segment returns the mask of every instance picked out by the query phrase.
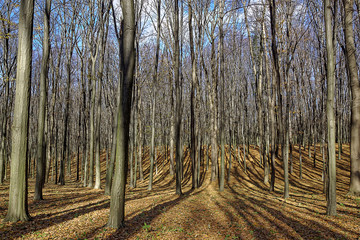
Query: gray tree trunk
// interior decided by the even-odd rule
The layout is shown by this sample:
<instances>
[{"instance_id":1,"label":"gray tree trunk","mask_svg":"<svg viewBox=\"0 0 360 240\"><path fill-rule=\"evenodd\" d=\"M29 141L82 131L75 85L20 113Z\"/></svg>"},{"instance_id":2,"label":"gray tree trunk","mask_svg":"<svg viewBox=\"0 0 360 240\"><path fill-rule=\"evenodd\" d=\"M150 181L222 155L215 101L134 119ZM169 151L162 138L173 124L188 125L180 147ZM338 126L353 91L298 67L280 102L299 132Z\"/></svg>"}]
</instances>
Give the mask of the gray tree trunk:
<instances>
[{"instance_id":1,"label":"gray tree trunk","mask_svg":"<svg viewBox=\"0 0 360 240\"><path fill-rule=\"evenodd\" d=\"M110 213L108 223L108 227L117 228L124 226L125 206L125 191L127 175L129 128L131 112L131 101L135 64L135 53L134 49L135 35L135 17L134 4L133 0L128 1L121 1L121 3L123 14L123 25L128 27L123 29L122 36L122 46L119 47L122 49L122 67L123 81L118 84L122 84L121 99L122 100L118 107L118 122L117 131L116 162L114 176L111 192L110 209Z\"/></svg>"},{"instance_id":2,"label":"gray tree trunk","mask_svg":"<svg viewBox=\"0 0 360 240\"><path fill-rule=\"evenodd\" d=\"M109 161L107 170L106 174L105 193L106 195L110 195L113 176L115 163L117 135L118 116L115 112L114 116L112 130L112 141L111 146L110 161ZM121 98L120 100L121 92L121 85L119 84L117 89L117 93L116 106L120 106L118 105L121 104ZM119 81L119 83L121 79L120 77Z\"/></svg>"},{"instance_id":3,"label":"gray tree trunk","mask_svg":"<svg viewBox=\"0 0 360 240\"><path fill-rule=\"evenodd\" d=\"M356 50L354 41L353 20L354 4L354 0L343 0L345 16L344 25L346 48L346 56L348 68L350 84L351 88L351 95L352 99L351 104L351 131L350 154L350 161L351 165L350 172L350 183L349 194L351 195L360 196L360 89L358 73L358 68L356 60ZM340 149L339 154L340 156Z\"/></svg>"},{"instance_id":4,"label":"gray tree trunk","mask_svg":"<svg viewBox=\"0 0 360 240\"><path fill-rule=\"evenodd\" d=\"M196 135L196 126L195 111L196 101L195 92L197 88L197 82L196 71L197 73L196 65L196 61L194 49L194 40L192 22L192 13L193 15L192 6L192 2L193 1L189 0L188 5L189 31L191 59L192 67L192 72L191 91L190 104L191 118L190 122L191 122L191 145L192 177L192 187L193 189L198 188L198 184L197 173L198 169L197 165L196 156L197 147L196 140L197 142Z\"/></svg>"},{"instance_id":5,"label":"gray tree trunk","mask_svg":"<svg viewBox=\"0 0 360 240\"><path fill-rule=\"evenodd\" d=\"M75 32L75 21L76 16L73 16L72 22L71 23L71 27L70 42L68 46L66 69L67 71L67 83L65 97L64 121L63 134L62 151L60 163L59 182L60 186L65 184L65 161L66 155L69 150L68 138L69 136L68 132L69 122L70 101L70 97L71 75L71 70L72 56L74 48L73 39ZM71 161L69 157L67 161ZM70 174L70 170L69 173L67 174Z\"/></svg>"},{"instance_id":6,"label":"gray tree trunk","mask_svg":"<svg viewBox=\"0 0 360 240\"><path fill-rule=\"evenodd\" d=\"M93 187L94 179L94 153L95 133L95 104L96 86L95 69L96 59L96 55L91 57L91 62L92 62L90 79L91 83L91 91L90 122L90 128L89 149L89 178L87 187L91 188Z\"/></svg>"},{"instance_id":7,"label":"gray tree trunk","mask_svg":"<svg viewBox=\"0 0 360 240\"><path fill-rule=\"evenodd\" d=\"M175 136L176 158L176 172L175 170L176 178L176 195L182 195L182 186L181 188L182 178L181 169L182 163L182 159L181 159L183 148L181 144L181 138L180 134L181 128L181 107L182 97L180 79L180 61L179 28L179 5L178 0L174 0L174 26L173 30L174 44L174 69L175 89L176 93L175 116Z\"/></svg>"},{"instance_id":8,"label":"gray tree trunk","mask_svg":"<svg viewBox=\"0 0 360 240\"><path fill-rule=\"evenodd\" d=\"M137 128L137 111L135 110L133 114L134 114L133 119L133 126L134 134L133 138L134 144L134 172L133 187L136 188L137 184L137 175L138 161L137 142L137 133L138 135ZM137 94L136 83L135 81L134 88L134 109L136 109L137 105Z\"/></svg>"},{"instance_id":9,"label":"gray tree trunk","mask_svg":"<svg viewBox=\"0 0 360 240\"><path fill-rule=\"evenodd\" d=\"M43 200L42 191L45 182L46 152L45 126L46 116L47 89L47 82L49 65L50 47L50 40L49 36L50 32L50 18L51 4L51 0L47 0L45 3L44 22L43 50L40 78L40 89L39 108L38 125L37 148L37 165L35 191L34 196L34 200Z\"/></svg>"},{"instance_id":10,"label":"gray tree trunk","mask_svg":"<svg viewBox=\"0 0 360 240\"><path fill-rule=\"evenodd\" d=\"M224 44L224 32L223 28L224 22L223 24L224 14L224 0L220 0L219 5L220 11L219 15L220 19L219 25L220 53L219 51L220 57L220 81L222 85L221 94L221 109L222 113L220 119L221 123L220 124L220 131L221 151L220 174L219 185L219 191L222 192L224 191L225 177L225 132L224 134L225 128L225 93L225 67ZM230 153L231 155L231 150Z\"/></svg>"},{"instance_id":11,"label":"gray tree trunk","mask_svg":"<svg viewBox=\"0 0 360 240\"><path fill-rule=\"evenodd\" d=\"M264 166L264 183L267 184L269 183L270 163L270 156L268 155L269 151L270 141L270 126L271 121L268 120L270 120L271 108L268 115L265 119L266 127L266 147L265 156L267 156L267 159L263 158ZM271 99L271 95L270 90L271 90L270 77L268 72L267 57L266 50L267 52L266 41L266 37L265 23L265 19L263 19L262 23L261 46L262 50L262 54L261 59L265 56L265 60L263 66L265 69L267 81L268 97L268 101L270 104ZM265 9L264 7L263 17L265 18Z\"/></svg>"},{"instance_id":12,"label":"gray tree trunk","mask_svg":"<svg viewBox=\"0 0 360 240\"><path fill-rule=\"evenodd\" d=\"M152 95L152 108L151 117L152 121L151 132L151 137L150 156L150 164L149 179L148 190L152 190L153 174L154 165L155 153L155 119L156 101L156 93L155 86L153 86ZM155 84L155 82L152 83Z\"/></svg>"},{"instance_id":13,"label":"gray tree trunk","mask_svg":"<svg viewBox=\"0 0 360 240\"><path fill-rule=\"evenodd\" d=\"M3 222L9 222L26 221L30 220L30 216L28 212L28 198L27 171L28 136L29 116L30 90L32 63L32 40L34 8L34 0L22 0L20 4L18 42L16 90L15 95L15 103L13 115L12 138L11 163L9 197L8 212Z\"/></svg>"},{"instance_id":14,"label":"gray tree trunk","mask_svg":"<svg viewBox=\"0 0 360 240\"><path fill-rule=\"evenodd\" d=\"M100 141L101 119L101 114L102 82L104 67L104 60L108 33L109 17L110 5L106 5L105 13L100 12L100 32L98 42L99 49L100 53L99 62L99 69L97 77L98 86L96 90L96 112L95 147L95 182L94 189L101 189L101 175L100 152Z\"/></svg>"},{"instance_id":15,"label":"gray tree trunk","mask_svg":"<svg viewBox=\"0 0 360 240\"><path fill-rule=\"evenodd\" d=\"M328 138L328 168L327 201L327 215L336 215L336 165L335 142L335 116L334 112L335 80L335 63L334 48L332 19L332 10L331 5L332 5L330 0L325 0L324 3L325 32L326 36L327 65L327 116Z\"/></svg>"},{"instance_id":16,"label":"gray tree trunk","mask_svg":"<svg viewBox=\"0 0 360 240\"><path fill-rule=\"evenodd\" d=\"M157 35L156 50L154 62L153 82L152 97L152 114L151 119L152 117L151 137L150 162L150 166L149 181L148 190L152 190L153 175L154 161L156 157L155 150L155 123L156 101L156 90L158 78L158 69L159 57L160 45L161 23L161 0L157 0Z\"/></svg>"}]
</instances>

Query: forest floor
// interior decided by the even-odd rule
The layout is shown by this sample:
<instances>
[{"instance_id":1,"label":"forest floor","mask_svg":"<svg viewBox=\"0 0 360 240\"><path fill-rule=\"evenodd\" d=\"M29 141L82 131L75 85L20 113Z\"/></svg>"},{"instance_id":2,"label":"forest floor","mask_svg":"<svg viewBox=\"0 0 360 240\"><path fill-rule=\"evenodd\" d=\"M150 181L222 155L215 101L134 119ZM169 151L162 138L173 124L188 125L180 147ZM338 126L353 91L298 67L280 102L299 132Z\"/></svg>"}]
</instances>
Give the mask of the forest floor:
<instances>
[{"instance_id":1,"label":"forest floor","mask_svg":"<svg viewBox=\"0 0 360 240\"><path fill-rule=\"evenodd\" d=\"M64 186L47 183L44 190L44 201L33 202L34 186L35 179L29 178L29 211L33 221L13 223L0 223L0 239L360 239L360 197L351 197L346 195L349 184L349 146L345 146L341 161L337 161L337 216L332 217L326 216L326 202L321 178L322 159L318 145L316 151L316 168L313 167L313 151L311 159L303 149L303 179L299 179L299 156L297 146L293 154L293 171L290 175L290 199L283 200L282 162L277 159L276 186L275 192L268 192L268 185L263 183L263 169L259 163L257 150L251 149L245 173L243 162L233 158L230 181L226 183L225 192L218 192L218 183L209 183L210 169L206 172L206 167L202 166L201 187L191 191L190 165L188 156L184 167L183 194L180 198L175 193L175 180L169 173L169 162L164 160L162 154L158 160L159 173L155 177L152 191L147 191L148 177L148 153L144 161L145 180L138 183L137 188L127 188L126 200L126 227L118 230L106 227L109 211L109 197L104 195L104 191L86 188L74 180L74 167L71 179L69 176ZM0 187L0 220L4 218L7 210L9 182ZM105 178L105 159L102 155L102 177Z\"/></svg>"}]
</instances>

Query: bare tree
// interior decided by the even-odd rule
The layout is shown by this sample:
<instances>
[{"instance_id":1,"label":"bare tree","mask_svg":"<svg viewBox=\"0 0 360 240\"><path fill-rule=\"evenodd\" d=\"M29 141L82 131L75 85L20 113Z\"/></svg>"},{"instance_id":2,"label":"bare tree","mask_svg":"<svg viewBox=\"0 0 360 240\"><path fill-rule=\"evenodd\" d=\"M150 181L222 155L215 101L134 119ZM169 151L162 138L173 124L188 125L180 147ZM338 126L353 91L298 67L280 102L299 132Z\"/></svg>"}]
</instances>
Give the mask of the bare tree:
<instances>
[{"instance_id":1,"label":"bare tree","mask_svg":"<svg viewBox=\"0 0 360 240\"><path fill-rule=\"evenodd\" d=\"M17 74L15 99L14 116L12 131L11 169L10 174L10 179L9 200L8 211L4 221L9 222L26 221L30 220L30 216L28 212L28 201L27 166L28 140L29 109L30 97L30 89L32 66L32 46L33 26L34 4L34 0L21 0L20 5L19 30L18 52L17 59Z\"/></svg>"},{"instance_id":2,"label":"bare tree","mask_svg":"<svg viewBox=\"0 0 360 240\"><path fill-rule=\"evenodd\" d=\"M343 0L345 17L344 22L344 31L346 46L346 57L348 69L349 78L351 87L351 93L352 99L351 104L351 140L350 159L351 163L350 174L350 183L349 194L359 196L360 194L360 88L358 74L358 69L356 61L356 50L354 41L353 20L354 4L354 0Z\"/></svg>"},{"instance_id":3,"label":"bare tree","mask_svg":"<svg viewBox=\"0 0 360 240\"><path fill-rule=\"evenodd\" d=\"M121 102L118 106L117 147L116 145L116 162L113 182L111 190L110 213L108 223L109 227L117 228L124 226L125 206L125 190L127 173L128 153L129 131L131 109L132 89L135 65L135 53L134 49L135 35L135 13L133 0L129 0L127 1L122 1L121 4L123 13L123 17L122 46L121 45L122 53L121 57L123 81L118 83L121 84Z\"/></svg>"},{"instance_id":4,"label":"bare tree","mask_svg":"<svg viewBox=\"0 0 360 240\"><path fill-rule=\"evenodd\" d=\"M219 27L220 53L219 51L220 59L220 81L222 84L221 94L221 98L222 106L221 105L222 112L220 122L221 120L220 129L221 152L220 174L219 189L220 192L224 191L225 177L225 132L224 134L225 128L225 102L225 94L224 90L225 86L225 68L224 45L224 0L220 0L219 5L220 10L219 15L220 20L219 21Z\"/></svg>"},{"instance_id":5,"label":"bare tree","mask_svg":"<svg viewBox=\"0 0 360 240\"><path fill-rule=\"evenodd\" d=\"M182 186L181 188L182 180L182 175L181 170L182 160L181 158L183 149L181 145L181 139L180 135L181 125L181 108L182 96L180 78L180 56L179 33L179 4L178 0L174 0L174 24L173 28L174 46L174 68L175 90L176 94L175 115L175 136L176 158L176 172L175 170L176 178L176 194L182 195Z\"/></svg>"},{"instance_id":6,"label":"bare tree","mask_svg":"<svg viewBox=\"0 0 360 240\"><path fill-rule=\"evenodd\" d=\"M155 120L156 100L156 96L158 77L159 54L160 49L161 19L161 0L157 0L157 23L156 30L157 28L156 46L156 50L154 62L153 82L152 93L152 114L151 119L152 117L151 142L150 162L150 166L149 181L148 190L152 189L153 176L154 160L156 158L155 149Z\"/></svg>"},{"instance_id":7,"label":"bare tree","mask_svg":"<svg viewBox=\"0 0 360 240\"><path fill-rule=\"evenodd\" d=\"M34 200L43 200L42 189L45 181L46 149L45 127L46 117L47 88L47 82L49 65L50 47L50 18L51 4L51 0L47 0L45 3L44 20L44 27L43 48L43 52L41 69L40 80L40 89L39 108L38 131L37 156L37 167L36 182L35 189Z\"/></svg>"},{"instance_id":8,"label":"bare tree","mask_svg":"<svg viewBox=\"0 0 360 240\"><path fill-rule=\"evenodd\" d=\"M327 215L336 215L336 166L335 143L335 121L334 106L335 88L335 60L334 51L333 32L333 28L332 24L333 20L332 13L332 5L330 0L324 0L324 14L325 24L326 40L327 62L327 115L328 137L328 173L327 196Z\"/></svg>"}]
</instances>

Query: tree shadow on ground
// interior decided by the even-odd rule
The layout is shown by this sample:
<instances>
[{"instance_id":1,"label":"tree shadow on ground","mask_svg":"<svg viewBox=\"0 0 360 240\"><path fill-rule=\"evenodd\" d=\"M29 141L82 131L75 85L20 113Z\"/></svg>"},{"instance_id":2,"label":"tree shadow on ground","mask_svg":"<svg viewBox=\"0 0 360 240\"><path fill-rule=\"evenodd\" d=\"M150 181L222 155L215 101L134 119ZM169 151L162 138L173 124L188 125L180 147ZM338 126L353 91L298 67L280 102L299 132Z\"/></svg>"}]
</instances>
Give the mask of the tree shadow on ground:
<instances>
[{"instance_id":1,"label":"tree shadow on ground","mask_svg":"<svg viewBox=\"0 0 360 240\"><path fill-rule=\"evenodd\" d=\"M338 239L347 239L346 231L350 234L357 234L353 231L350 231L333 222L331 223L332 227L328 227L323 225L319 222L303 217L309 214L309 212L300 215L297 207L293 206L292 215L288 211L284 209L285 203L282 205L268 199L261 200L248 194L244 199L234 188L229 187L230 191L234 193L235 199L230 199L223 195L222 196L228 204L227 208L219 206L223 211L227 211L227 215L232 217L232 212L227 209L232 208L240 217L246 221L253 233L256 239L272 239L276 236L276 232L288 239L293 239L297 238L306 239L327 239L331 238ZM326 218L326 216L321 215L320 218ZM259 226L257 223L261 224L263 226Z\"/></svg>"},{"instance_id":2,"label":"tree shadow on ground","mask_svg":"<svg viewBox=\"0 0 360 240\"><path fill-rule=\"evenodd\" d=\"M40 214L33 217L31 221L25 222L19 222L11 224L9 228L6 231L0 232L0 239L10 239L19 238L29 233L38 231L63 222L71 220L85 214L103 209L109 208L109 200L102 200L97 202L73 209L65 210L56 214Z\"/></svg>"},{"instance_id":3,"label":"tree shadow on ground","mask_svg":"<svg viewBox=\"0 0 360 240\"><path fill-rule=\"evenodd\" d=\"M149 209L136 214L135 216L129 215L125 221L125 227L120 228L110 236L106 239L127 239L133 236L140 231L141 231L145 223L151 226L152 221L157 217L169 209L177 205L191 196L198 195L201 191L193 192L193 190L189 190L189 191L178 197L173 200L167 201L157 205ZM92 235L87 235L88 239L94 236ZM150 229L147 231L152 231L150 226Z\"/></svg>"}]
</instances>

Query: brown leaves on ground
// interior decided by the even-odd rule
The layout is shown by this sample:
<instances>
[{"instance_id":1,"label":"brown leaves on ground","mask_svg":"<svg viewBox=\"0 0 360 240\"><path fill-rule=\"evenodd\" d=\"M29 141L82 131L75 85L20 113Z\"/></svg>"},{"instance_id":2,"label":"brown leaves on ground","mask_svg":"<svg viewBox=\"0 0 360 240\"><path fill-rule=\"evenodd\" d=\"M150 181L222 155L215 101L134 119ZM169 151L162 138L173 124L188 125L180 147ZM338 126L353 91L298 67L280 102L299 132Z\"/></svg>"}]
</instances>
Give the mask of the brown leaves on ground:
<instances>
[{"instance_id":1,"label":"brown leaves on ground","mask_svg":"<svg viewBox=\"0 0 360 240\"><path fill-rule=\"evenodd\" d=\"M284 200L282 196L283 186L281 160L277 160L276 192L269 193L268 186L263 183L263 170L258 159L258 150L251 149L245 174L242 160L233 157L239 154L233 150L231 181L226 184L225 192L219 193L217 183L209 183L209 171L206 171L206 162L202 163L201 173L202 184L199 189L191 190L190 163L187 155L184 169L183 196L179 197L175 195L175 182L173 177L169 175L169 166L168 159L163 166L163 154L158 159L159 174L155 175L153 191L147 191L147 178L134 189L128 189L126 208L126 227L118 230L107 228L106 225L109 212L109 197L104 195L102 190L83 188L81 183L68 179L65 186L47 184L44 190L44 201L33 202L34 179L29 180L29 210L33 220L28 222L8 223L0 223L0 239L168 239L356 239L360 237L360 198L346 196L349 184L349 147L345 146L341 161L337 163L337 206L338 214L335 218L326 216L326 203L321 178L322 156L318 150L316 157L316 168L313 167L313 155L308 159L308 152L303 150L303 179L299 179L299 156L297 146L293 154L293 171L290 177L290 199ZM0 188L0 219L5 218L8 199L8 182ZM144 159L145 177L149 172L148 159ZM105 175L105 162L103 162L102 174Z\"/></svg>"}]
</instances>

